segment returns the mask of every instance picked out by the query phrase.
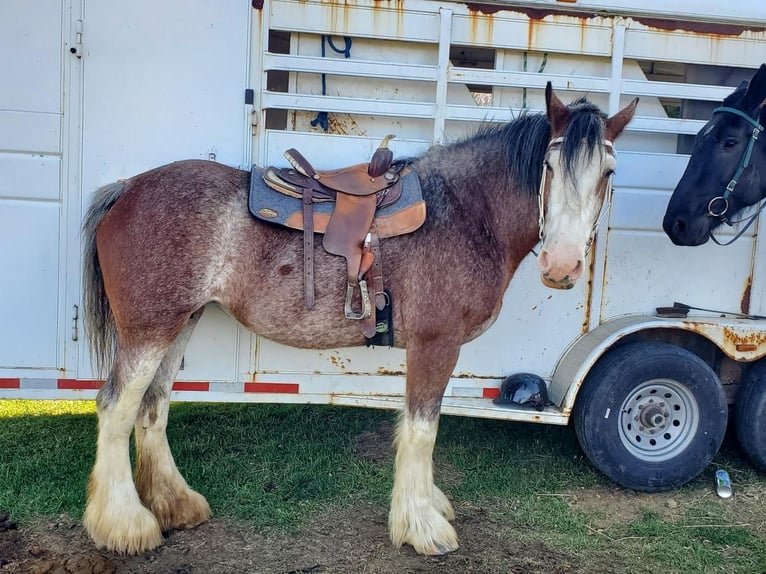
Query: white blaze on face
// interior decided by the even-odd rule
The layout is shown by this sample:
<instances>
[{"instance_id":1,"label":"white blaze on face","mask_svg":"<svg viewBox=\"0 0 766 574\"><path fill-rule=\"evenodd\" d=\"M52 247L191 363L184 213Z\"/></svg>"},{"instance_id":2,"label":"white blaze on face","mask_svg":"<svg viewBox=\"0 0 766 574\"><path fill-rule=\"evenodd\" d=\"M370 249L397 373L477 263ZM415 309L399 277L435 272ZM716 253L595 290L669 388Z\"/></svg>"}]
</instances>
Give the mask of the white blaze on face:
<instances>
[{"instance_id":1,"label":"white blaze on face","mask_svg":"<svg viewBox=\"0 0 766 574\"><path fill-rule=\"evenodd\" d=\"M547 197L543 198L544 207L543 244L538 259L542 282L549 287L564 289L572 288L584 271L586 252L607 193L607 179L617 163L608 146L598 146L590 157L586 154L578 154L572 178L566 173L561 162L561 152L559 148L550 149L547 156L548 169L547 176Z\"/></svg>"}]
</instances>

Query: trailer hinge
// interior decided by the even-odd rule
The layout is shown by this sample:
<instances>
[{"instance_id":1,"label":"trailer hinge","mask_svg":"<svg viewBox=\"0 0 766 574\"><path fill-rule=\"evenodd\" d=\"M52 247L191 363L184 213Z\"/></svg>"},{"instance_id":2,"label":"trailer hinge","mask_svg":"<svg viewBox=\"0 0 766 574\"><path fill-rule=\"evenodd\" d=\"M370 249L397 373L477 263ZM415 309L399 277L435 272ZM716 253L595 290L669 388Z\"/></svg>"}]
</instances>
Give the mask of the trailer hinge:
<instances>
[{"instance_id":1,"label":"trailer hinge","mask_svg":"<svg viewBox=\"0 0 766 574\"><path fill-rule=\"evenodd\" d=\"M82 58L82 49L83 21L78 19L75 23L75 32L73 40L70 49L70 53L78 58Z\"/></svg>"},{"instance_id":2,"label":"trailer hinge","mask_svg":"<svg viewBox=\"0 0 766 574\"><path fill-rule=\"evenodd\" d=\"M72 341L78 341L78 331L79 309L79 305L73 305L72 318Z\"/></svg>"}]
</instances>

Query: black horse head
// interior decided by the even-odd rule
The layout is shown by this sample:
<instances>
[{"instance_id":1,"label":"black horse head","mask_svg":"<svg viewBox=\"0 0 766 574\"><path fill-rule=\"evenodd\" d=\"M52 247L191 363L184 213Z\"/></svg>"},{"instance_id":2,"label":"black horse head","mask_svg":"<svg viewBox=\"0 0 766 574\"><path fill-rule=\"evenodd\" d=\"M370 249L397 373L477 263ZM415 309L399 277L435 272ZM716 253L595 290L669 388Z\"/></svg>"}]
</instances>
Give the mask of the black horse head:
<instances>
[{"instance_id":1,"label":"black horse head","mask_svg":"<svg viewBox=\"0 0 766 574\"><path fill-rule=\"evenodd\" d=\"M745 208L753 205L766 196L766 135L763 131L766 124L766 64L762 64L749 83L744 82L717 107L711 119L697 134L691 156L685 171L670 199L663 222L663 230L676 245L694 246L704 244L711 236L713 230Z\"/></svg>"}]
</instances>

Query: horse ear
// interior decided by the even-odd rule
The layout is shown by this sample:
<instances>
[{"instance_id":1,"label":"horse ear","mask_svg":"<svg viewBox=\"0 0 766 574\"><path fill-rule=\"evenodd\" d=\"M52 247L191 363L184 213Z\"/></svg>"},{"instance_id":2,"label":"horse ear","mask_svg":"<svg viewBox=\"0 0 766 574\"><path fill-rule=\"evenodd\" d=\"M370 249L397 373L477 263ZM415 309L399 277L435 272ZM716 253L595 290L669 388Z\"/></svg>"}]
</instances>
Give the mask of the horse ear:
<instances>
[{"instance_id":1,"label":"horse ear","mask_svg":"<svg viewBox=\"0 0 766 574\"><path fill-rule=\"evenodd\" d=\"M639 100L637 96L624 108L611 117L607 119L605 133L606 140L614 141L621 133L634 116Z\"/></svg>"},{"instance_id":2,"label":"horse ear","mask_svg":"<svg viewBox=\"0 0 766 574\"><path fill-rule=\"evenodd\" d=\"M742 106L745 111L755 111L759 106L763 106L766 101L766 64L761 64L760 68L755 74L750 82L742 101Z\"/></svg>"},{"instance_id":3,"label":"horse ear","mask_svg":"<svg viewBox=\"0 0 766 574\"><path fill-rule=\"evenodd\" d=\"M553 92L552 84L549 80L546 85L546 89L545 93L546 101L547 116L552 128L552 135L562 134L569 122L570 113L568 109Z\"/></svg>"}]
</instances>

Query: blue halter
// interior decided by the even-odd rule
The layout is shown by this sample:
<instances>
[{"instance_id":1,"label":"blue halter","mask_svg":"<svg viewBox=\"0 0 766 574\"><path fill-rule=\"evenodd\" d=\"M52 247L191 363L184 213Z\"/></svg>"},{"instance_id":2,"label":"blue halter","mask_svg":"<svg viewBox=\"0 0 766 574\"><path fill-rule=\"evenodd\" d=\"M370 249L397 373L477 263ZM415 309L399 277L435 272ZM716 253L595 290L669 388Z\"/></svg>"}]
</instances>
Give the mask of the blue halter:
<instances>
[{"instance_id":1,"label":"blue halter","mask_svg":"<svg viewBox=\"0 0 766 574\"><path fill-rule=\"evenodd\" d=\"M732 225L726 216L729 206L728 198L734 191L740 177L743 172L750 164L753 148L760 134L765 129L759 122L741 110L730 107L723 106L714 109L713 114L721 112L732 113L746 120L753 128L751 136L739 165L732 178L726 187L724 194L711 199L708 205L708 214L719 219L728 225ZM720 245L729 245L741 236L752 224L766 205L764 202L743 228L729 241L725 243L720 243L711 232L710 237L716 243Z\"/></svg>"}]
</instances>

